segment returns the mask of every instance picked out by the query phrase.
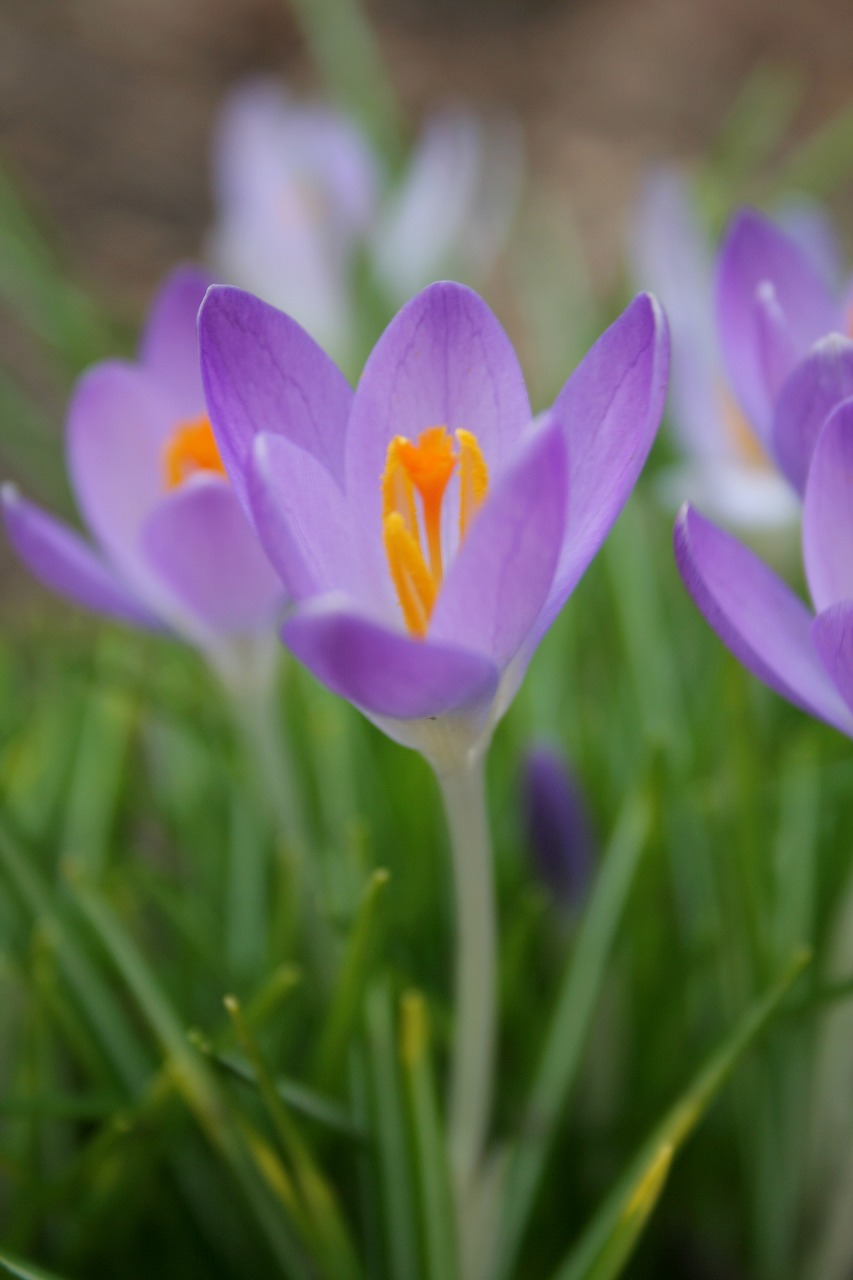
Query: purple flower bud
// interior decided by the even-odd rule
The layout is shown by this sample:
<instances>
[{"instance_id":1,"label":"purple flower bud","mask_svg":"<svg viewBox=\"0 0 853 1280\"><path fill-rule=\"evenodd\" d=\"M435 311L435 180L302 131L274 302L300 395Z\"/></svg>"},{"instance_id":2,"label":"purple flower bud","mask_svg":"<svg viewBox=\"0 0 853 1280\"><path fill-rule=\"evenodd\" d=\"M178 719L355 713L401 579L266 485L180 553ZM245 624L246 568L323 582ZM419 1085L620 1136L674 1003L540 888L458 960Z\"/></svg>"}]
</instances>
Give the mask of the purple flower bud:
<instances>
[{"instance_id":1,"label":"purple flower bud","mask_svg":"<svg viewBox=\"0 0 853 1280\"><path fill-rule=\"evenodd\" d=\"M566 909L576 907L584 898L593 872L595 844L587 807L578 784L561 756L551 747L539 746L529 750L524 761L522 777L522 798L526 839L537 874L559 904Z\"/></svg>"}]
</instances>

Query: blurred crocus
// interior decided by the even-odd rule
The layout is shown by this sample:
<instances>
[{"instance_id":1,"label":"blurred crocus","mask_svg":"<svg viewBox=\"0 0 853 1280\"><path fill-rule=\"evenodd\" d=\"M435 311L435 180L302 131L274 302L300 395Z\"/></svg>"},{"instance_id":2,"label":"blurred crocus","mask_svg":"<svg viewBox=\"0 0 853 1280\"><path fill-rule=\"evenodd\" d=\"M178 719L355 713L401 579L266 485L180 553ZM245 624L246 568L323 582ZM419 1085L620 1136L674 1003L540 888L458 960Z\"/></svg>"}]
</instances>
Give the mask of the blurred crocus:
<instances>
[{"instance_id":1,"label":"blurred crocus","mask_svg":"<svg viewBox=\"0 0 853 1280\"><path fill-rule=\"evenodd\" d=\"M680 515L675 532L675 554L685 584L708 621L736 657L771 688L801 708L853 737L853 400L846 401L829 416L814 446L804 494L802 537L803 558L813 611L750 551L687 506ZM810 427L804 415L800 427L806 435Z\"/></svg>"},{"instance_id":2,"label":"blurred crocus","mask_svg":"<svg viewBox=\"0 0 853 1280\"><path fill-rule=\"evenodd\" d=\"M271 632L285 600L282 587L261 549L228 481L208 419L200 380L196 316L210 279L192 268L182 268L167 278L151 309L137 361L108 360L91 367L77 383L68 412L66 437L67 457L73 490L90 534L90 540L22 497L13 485L3 486L3 505L7 532L22 561L44 584L84 607L138 626L172 629L223 665L249 637Z\"/></svg>"},{"instance_id":3,"label":"blurred crocus","mask_svg":"<svg viewBox=\"0 0 853 1280\"><path fill-rule=\"evenodd\" d=\"M661 168L647 178L633 224L632 269L638 284L656 291L667 311L674 334L670 418L682 461L661 476L663 499L675 507L688 498L724 524L747 531L788 525L799 517L799 503L786 480L785 447L777 445L773 410L788 375L813 344L842 323L841 310L831 302L830 281L838 270L838 255L831 226L822 211L812 204L794 204L780 214L780 227L753 211L741 211L732 221L715 266L710 240L697 212L688 180L675 169ZM797 312L803 290L814 313L812 326L800 329L800 316L790 326L778 301ZM779 348L770 370L765 323ZM817 354L815 376L825 378L826 357L822 350ZM832 359L837 357L837 343L831 343ZM826 300L823 308L815 306L818 296ZM796 337L784 334L793 325ZM784 400L778 410L786 416Z\"/></svg>"},{"instance_id":4,"label":"blurred crocus","mask_svg":"<svg viewBox=\"0 0 853 1280\"><path fill-rule=\"evenodd\" d=\"M562 755L551 747L541 745L529 749L524 759L521 782L522 806L526 840L538 876L559 905L566 910L577 909L585 897L594 868L595 846L589 814L581 788Z\"/></svg>"},{"instance_id":5,"label":"blurred crocus","mask_svg":"<svg viewBox=\"0 0 853 1280\"><path fill-rule=\"evenodd\" d=\"M354 278L360 257L366 260L392 308L430 281L453 270L475 279L485 274L503 244L519 195L521 164L520 138L513 122L497 118L485 121L464 110L446 110L430 118L401 178L393 182L370 143L352 120L327 105L299 102L272 81L254 80L238 86L224 104L215 141L214 160L217 217L209 248L220 275L293 315L334 357L348 364L357 348L358 311Z\"/></svg>"},{"instance_id":6,"label":"blurred crocus","mask_svg":"<svg viewBox=\"0 0 853 1280\"><path fill-rule=\"evenodd\" d=\"M402 309L377 343L354 393L334 364L295 321L241 290L211 289L200 315L202 366L209 409L223 461L295 606L284 627L284 642L322 682L355 704L396 739L422 750L440 770L480 749L516 690L535 648L601 544L634 485L658 427L667 386L668 342L665 319L653 299L641 294L594 346L540 422L533 423L524 380L511 344L485 302L461 284L431 285Z\"/></svg>"}]
</instances>

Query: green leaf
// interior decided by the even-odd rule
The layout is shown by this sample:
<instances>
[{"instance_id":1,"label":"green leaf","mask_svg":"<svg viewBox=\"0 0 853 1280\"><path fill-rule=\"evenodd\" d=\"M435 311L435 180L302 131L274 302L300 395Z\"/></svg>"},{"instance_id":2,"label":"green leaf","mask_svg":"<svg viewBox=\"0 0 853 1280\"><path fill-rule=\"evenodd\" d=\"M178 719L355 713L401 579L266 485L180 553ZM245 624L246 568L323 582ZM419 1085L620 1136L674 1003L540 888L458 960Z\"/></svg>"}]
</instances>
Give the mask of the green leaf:
<instances>
[{"instance_id":1,"label":"green leaf","mask_svg":"<svg viewBox=\"0 0 853 1280\"><path fill-rule=\"evenodd\" d=\"M60 1280L55 1273L48 1272L31 1264L20 1261L5 1253L0 1253L0 1268L7 1274L17 1278L17 1280Z\"/></svg>"},{"instance_id":2,"label":"green leaf","mask_svg":"<svg viewBox=\"0 0 853 1280\"><path fill-rule=\"evenodd\" d=\"M775 1014L791 986L811 959L808 952L800 949L791 959L784 973L768 992L758 999L705 1062L681 1097L663 1118L569 1255L556 1271L553 1280L615 1280L629 1259L661 1194L674 1156L689 1136L743 1055Z\"/></svg>"},{"instance_id":3,"label":"green leaf","mask_svg":"<svg viewBox=\"0 0 853 1280\"><path fill-rule=\"evenodd\" d=\"M568 963L523 1117L522 1132L511 1157L505 1187L503 1208L493 1267L498 1280L505 1280L512 1272L554 1138L556 1127L575 1081L608 960L648 834L651 808L645 799L634 797L627 805L604 858L598 880L579 929L576 946Z\"/></svg>"}]
</instances>

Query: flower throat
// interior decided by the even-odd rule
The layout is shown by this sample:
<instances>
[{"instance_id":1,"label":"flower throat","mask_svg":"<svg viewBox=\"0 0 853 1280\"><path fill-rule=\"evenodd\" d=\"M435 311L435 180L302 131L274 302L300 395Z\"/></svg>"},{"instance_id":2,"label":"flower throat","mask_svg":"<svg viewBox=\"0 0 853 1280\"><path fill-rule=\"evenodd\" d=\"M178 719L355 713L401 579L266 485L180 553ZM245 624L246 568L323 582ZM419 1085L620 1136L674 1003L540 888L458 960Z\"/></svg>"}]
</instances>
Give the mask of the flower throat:
<instances>
[{"instance_id":1,"label":"flower throat","mask_svg":"<svg viewBox=\"0 0 853 1280\"><path fill-rule=\"evenodd\" d=\"M488 470L475 435L459 429L452 436L445 426L434 426L422 431L415 442L397 435L388 446L382 482L383 510L383 539L391 576L408 631L416 637L424 638L444 574L441 533L442 504L452 476L458 470L459 500L459 541L463 539L488 490Z\"/></svg>"}]
</instances>

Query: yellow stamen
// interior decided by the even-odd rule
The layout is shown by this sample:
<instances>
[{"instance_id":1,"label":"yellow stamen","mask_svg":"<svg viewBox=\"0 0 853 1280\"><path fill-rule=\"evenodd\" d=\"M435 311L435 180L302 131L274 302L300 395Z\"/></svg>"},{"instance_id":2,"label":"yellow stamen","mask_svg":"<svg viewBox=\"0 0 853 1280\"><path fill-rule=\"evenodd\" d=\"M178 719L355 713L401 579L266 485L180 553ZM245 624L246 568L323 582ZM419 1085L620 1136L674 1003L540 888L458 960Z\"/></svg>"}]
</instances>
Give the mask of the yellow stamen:
<instances>
[{"instance_id":1,"label":"yellow stamen","mask_svg":"<svg viewBox=\"0 0 853 1280\"><path fill-rule=\"evenodd\" d=\"M384 543L391 576L407 627L412 634L421 638L425 636L443 576L441 521L443 501L449 483L458 464L460 477L460 505L459 536L461 541L473 516L485 498L488 486L488 470L476 438L472 433L460 430L456 432L458 455L454 450L453 438L445 426L435 426L422 431L415 442L397 435L389 444L382 481ZM415 496L416 492L420 500L420 520ZM426 556L423 549L422 532L426 543Z\"/></svg>"},{"instance_id":2,"label":"yellow stamen","mask_svg":"<svg viewBox=\"0 0 853 1280\"><path fill-rule=\"evenodd\" d=\"M460 496L459 521L460 539L464 537L470 521L482 505L488 490L488 471L486 463L476 438L471 432L460 429L455 432L459 447L459 474Z\"/></svg>"},{"instance_id":3,"label":"yellow stamen","mask_svg":"<svg viewBox=\"0 0 853 1280\"><path fill-rule=\"evenodd\" d=\"M406 624L410 632L419 637L425 636L437 593L437 586L424 560L419 541L407 529L403 516L397 512L391 512L384 519L384 543L390 571Z\"/></svg>"},{"instance_id":4,"label":"yellow stamen","mask_svg":"<svg viewBox=\"0 0 853 1280\"><path fill-rule=\"evenodd\" d=\"M724 428L729 439L742 463L749 467L762 471L771 471L772 465L758 437L753 430L727 387L723 386L719 392Z\"/></svg>"},{"instance_id":5,"label":"yellow stamen","mask_svg":"<svg viewBox=\"0 0 853 1280\"><path fill-rule=\"evenodd\" d=\"M163 451L163 462L165 487L169 490L179 487L192 475L200 471L212 472L223 476L227 474L219 452L210 422L205 416L194 420L180 423L168 440Z\"/></svg>"}]
</instances>

